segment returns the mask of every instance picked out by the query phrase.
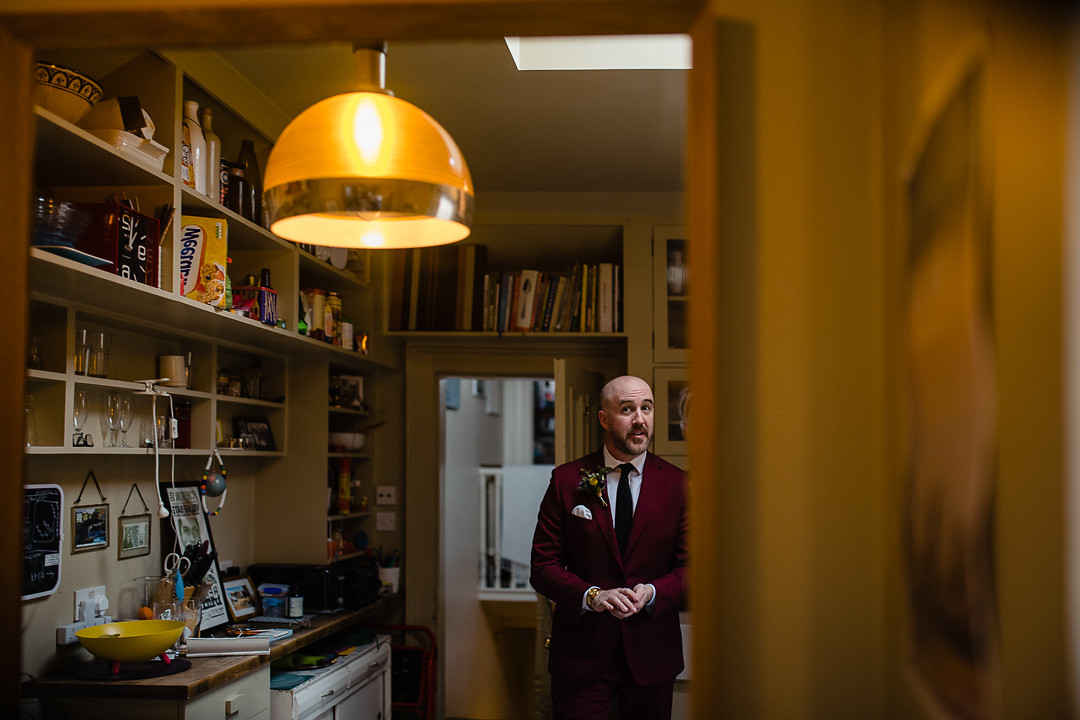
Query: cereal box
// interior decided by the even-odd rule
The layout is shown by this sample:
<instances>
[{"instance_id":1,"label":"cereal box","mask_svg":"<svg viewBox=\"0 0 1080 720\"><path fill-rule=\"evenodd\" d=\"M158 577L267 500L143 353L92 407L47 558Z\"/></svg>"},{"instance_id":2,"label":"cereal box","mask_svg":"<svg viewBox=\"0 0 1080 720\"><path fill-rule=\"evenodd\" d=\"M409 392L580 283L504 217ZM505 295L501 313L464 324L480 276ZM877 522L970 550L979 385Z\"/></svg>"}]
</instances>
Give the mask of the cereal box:
<instances>
[{"instance_id":1,"label":"cereal box","mask_svg":"<svg viewBox=\"0 0 1080 720\"><path fill-rule=\"evenodd\" d=\"M184 215L181 219L180 260L181 294L195 300L219 307L226 307L227 231L227 221L223 219Z\"/></svg>"}]
</instances>

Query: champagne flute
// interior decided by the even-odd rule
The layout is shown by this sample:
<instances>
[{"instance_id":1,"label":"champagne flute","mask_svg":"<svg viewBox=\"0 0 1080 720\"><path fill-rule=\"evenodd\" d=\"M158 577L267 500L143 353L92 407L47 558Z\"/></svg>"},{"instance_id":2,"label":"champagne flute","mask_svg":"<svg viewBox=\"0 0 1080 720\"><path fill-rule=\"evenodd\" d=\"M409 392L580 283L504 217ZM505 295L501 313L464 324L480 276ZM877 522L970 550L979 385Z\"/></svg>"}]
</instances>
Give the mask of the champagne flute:
<instances>
[{"instance_id":1,"label":"champagne flute","mask_svg":"<svg viewBox=\"0 0 1080 720\"><path fill-rule=\"evenodd\" d=\"M118 398L118 421L121 434L121 442L120 447L124 448L127 447L126 442L126 434L130 427L133 418L132 413L132 405L130 396L125 395Z\"/></svg>"},{"instance_id":2,"label":"champagne flute","mask_svg":"<svg viewBox=\"0 0 1080 720\"><path fill-rule=\"evenodd\" d=\"M75 432L73 436L73 445L76 447L87 445L87 436L84 436L83 429L87 416L86 391L78 390L74 392L73 411L73 423Z\"/></svg>"},{"instance_id":3,"label":"champagne flute","mask_svg":"<svg viewBox=\"0 0 1080 720\"><path fill-rule=\"evenodd\" d=\"M106 398L106 404L105 415L109 433L106 439L105 446L117 447L114 439L118 424L120 411L120 395L117 393L109 393Z\"/></svg>"}]
</instances>

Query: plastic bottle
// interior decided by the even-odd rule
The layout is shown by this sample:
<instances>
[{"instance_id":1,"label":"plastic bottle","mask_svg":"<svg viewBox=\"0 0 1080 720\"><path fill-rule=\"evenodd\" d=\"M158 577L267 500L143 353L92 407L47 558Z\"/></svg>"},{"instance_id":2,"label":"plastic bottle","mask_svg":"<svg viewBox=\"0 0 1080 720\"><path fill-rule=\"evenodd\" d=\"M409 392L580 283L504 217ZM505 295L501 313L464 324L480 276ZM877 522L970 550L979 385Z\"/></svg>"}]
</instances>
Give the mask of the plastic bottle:
<instances>
[{"instance_id":1,"label":"plastic bottle","mask_svg":"<svg viewBox=\"0 0 1080 720\"><path fill-rule=\"evenodd\" d=\"M220 139L212 129L212 112L210 107L203 107L200 114L201 125L206 147L206 173L207 179L205 194L213 200L220 202L221 170L220 171L221 149Z\"/></svg>"},{"instance_id":2,"label":"plastic bottle","mask_svg":"<svg viewBox=\"0 0 1080 720\"><path fill-rule=\"evenodd\" d=\"M200 193L206 194L207 155L206 142L197 115L199 107L197 101L184 101L184 117L183 121L184 133L189 145L189 154L191 162L191 173L193 182L184 179L185 183L193 187Z\"/></svg>"}]
</instances>

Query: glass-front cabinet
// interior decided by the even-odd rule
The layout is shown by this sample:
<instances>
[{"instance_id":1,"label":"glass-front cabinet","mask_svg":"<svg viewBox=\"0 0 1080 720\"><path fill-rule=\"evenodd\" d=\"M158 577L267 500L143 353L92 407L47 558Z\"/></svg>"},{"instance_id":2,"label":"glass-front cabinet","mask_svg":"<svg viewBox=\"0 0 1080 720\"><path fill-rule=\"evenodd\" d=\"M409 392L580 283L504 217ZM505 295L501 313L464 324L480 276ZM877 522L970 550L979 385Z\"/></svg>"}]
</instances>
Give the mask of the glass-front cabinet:
<instances>
[{"instance_id":1,"label":"glass-front cabinet","mask_svg":"<svg viewBox=\"0 0 1080 720\"><path fill-rule=\"evenodd\" d=\"M686 227L656 226L653 232L654 294L654 364L686 363L688 344L688 308L689 290L688 237Z\"/></svg>"}]
</instances>

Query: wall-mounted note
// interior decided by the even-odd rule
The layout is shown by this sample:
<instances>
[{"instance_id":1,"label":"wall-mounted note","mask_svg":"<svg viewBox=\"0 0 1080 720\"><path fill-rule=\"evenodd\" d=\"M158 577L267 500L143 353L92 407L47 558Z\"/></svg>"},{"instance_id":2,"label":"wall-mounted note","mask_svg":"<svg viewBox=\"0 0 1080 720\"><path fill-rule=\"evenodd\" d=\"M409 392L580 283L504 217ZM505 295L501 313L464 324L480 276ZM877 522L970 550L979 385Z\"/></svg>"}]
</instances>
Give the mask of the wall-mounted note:
<instances>
[{"instance_id":1,"label":"wall-mounted note","mask_svg":"<svg viewBox=\"0 0 1080 720\"><path fill-rule=\"evenodd\" d=\"M61 569L63 490L58 484L47 485L24 485L24 518L23 541L24 550L22 599L26 600L52 594L59 588Z\"/></svg>"}]
</instances>

